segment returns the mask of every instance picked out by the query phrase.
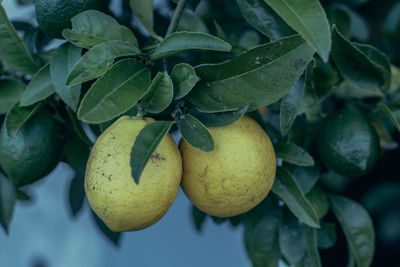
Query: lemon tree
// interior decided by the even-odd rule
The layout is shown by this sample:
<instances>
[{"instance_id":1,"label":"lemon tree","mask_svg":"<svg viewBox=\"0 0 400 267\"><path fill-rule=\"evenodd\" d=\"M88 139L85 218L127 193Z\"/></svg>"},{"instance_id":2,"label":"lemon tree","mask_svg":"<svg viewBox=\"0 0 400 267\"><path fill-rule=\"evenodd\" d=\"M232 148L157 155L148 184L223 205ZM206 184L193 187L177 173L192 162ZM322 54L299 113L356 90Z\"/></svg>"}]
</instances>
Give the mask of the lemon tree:
<instances>
[{"instance_id":1,"label":"lemon tree","mask_svg":"<svg viewBox=\"0 0 400 267\"><path fill-rule=\"evenodd\" d=\"M28 198L25 190L50 173L61 160L76 172L69 185L68 209L72 216L80 216L85 198L89 201L96 227L117 245L123 232L141 230L161 220L172 204L180 186L192 204L192 221L197 231L204 231L204 221L211 220L217 224L228 223L243 230L244 247L253 266L333 266L390 266L380 261L387 247L399 249L400 233L395 226L398 215L398 184L386 172L395 173L399 151L400 115L400 60L399 49L400 5L369 0L331 1L305 0L183 0L77 1L38 0L17 2L26 5L34 5L38 25L10 20L0 0L0 222L7 233L10 229L15 204ZM64 42L52 42L55 37Z\"/></svg>"}]
</instances>

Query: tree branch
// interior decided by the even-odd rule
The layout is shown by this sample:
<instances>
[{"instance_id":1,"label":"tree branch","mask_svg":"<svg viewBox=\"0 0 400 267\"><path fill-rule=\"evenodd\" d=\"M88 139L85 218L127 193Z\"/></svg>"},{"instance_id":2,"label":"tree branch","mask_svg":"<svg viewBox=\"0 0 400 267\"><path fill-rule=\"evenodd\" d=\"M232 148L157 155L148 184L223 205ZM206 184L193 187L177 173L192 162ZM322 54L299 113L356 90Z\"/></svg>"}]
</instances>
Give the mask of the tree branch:
<instances>
[{"instance_id":1,"label":"tree branch","mask_svg":"<svg viewBox=\"0 0 400 267\"><path fill-rule=\"evenodd\" d=\"M181 16L185 5L187 0L180 0L178 3L176 8L173 14L173 16L165 36L166 37L170 34L174 32L176 29Z\"/></svg>"}]
</instances>

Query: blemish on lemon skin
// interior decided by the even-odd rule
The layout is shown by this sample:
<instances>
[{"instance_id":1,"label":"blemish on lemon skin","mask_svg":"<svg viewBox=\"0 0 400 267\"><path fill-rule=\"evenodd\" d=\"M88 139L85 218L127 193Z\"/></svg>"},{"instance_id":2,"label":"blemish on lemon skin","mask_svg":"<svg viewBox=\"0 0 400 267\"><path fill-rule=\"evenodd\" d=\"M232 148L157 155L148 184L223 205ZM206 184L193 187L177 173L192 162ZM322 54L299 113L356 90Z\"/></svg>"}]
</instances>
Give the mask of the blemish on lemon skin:
<instances>
[{"instance_id":1,"label":"blemish on lemon skin","mask_svg":"<svg viewBox=\"0 0 400 267\"><path fill-rule=\"evenodd\" d=\"M160 155L159 153L156 153L151 156L151 159L154 163L154 160L161 161L161 160L165 160L167 159L161 156Z\"/></svg>"},{"instance_id":2,"label":"blemish on lemon skin","mask_svg":"<svg viewBox=\"0 0 400 267\"><path fill-rule=\"evenodd\" d=\"M206 168L204 168L203 172L198 176L202 177L206 177L206 176L208 172L208 166L206 166Z\"/></svg>"}]
</instances>

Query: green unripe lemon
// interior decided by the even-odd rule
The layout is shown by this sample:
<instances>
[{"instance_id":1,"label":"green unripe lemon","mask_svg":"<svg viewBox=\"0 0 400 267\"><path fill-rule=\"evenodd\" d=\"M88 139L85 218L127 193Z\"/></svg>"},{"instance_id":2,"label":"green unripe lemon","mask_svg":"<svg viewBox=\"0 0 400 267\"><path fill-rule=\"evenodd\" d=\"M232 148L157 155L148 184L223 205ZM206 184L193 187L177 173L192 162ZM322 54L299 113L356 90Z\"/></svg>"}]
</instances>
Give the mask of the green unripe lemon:
<instances>
[{"instance_id":1,"label":"green unripe lemon","mask_svg":"<svg viewBox=\"0 0 400 267\"><path fill-rule=\"evenodd\" d=\"M80 13L87 10L93 9L97 10L101 10L105 8L109 1L107 0L67 0L69 1L61 0L36 0L35 5L36 17L40 28L49 36L55 38L62 38L61 32L62 34L63 29L71 27L71 18Z\"/></svg>"},{"instance_id":2,"label":"green unripe lemon","mask_svg":"<svg viewBox=\"0 0 400 267\"><path fill-rule=\"evenodd\" d=\"M340 174L350 177L356 177L361 176L369 172L374 166L379 156L380 145L378 136L374 128L360 111L354 110L344 109L327 117L322 123L318 134L317 143L318 151L321 158L327 167Z\"/></svg>"},{"instance_id":3,"label":"green unripe lemon","mask_svg":"<svg viewBox=\"0 0 400 267\"><path fill-rule=\"evenodd\" d=\"M276 159L272 143L262 128L254 120L244 117L238 121L225 127L209 128L214 141L214 150L210 152L203 152L191 146L182 139L180 146L183 162L183 175L181 185L185 193L197 208L211 215L221 217L228 217L238 215L251 209L261 202L268 194L274 182L276 167Z\"/></svg>"},{"instance_id":4,"label":"green unripe lemon","mask_svg":"<svg viewBox=\"0 0 400 267\"><path fill-rule=\"evenodd\" d=\"M129 231L143 229L157 222L168 210L174 201L179 189L182 173L182 161L178 148L169 134L164 137L143 170L138 185L134 181L131 174L130 159L131 150L138 134L146 125L154 121L148 118L142 119L135 117L122 116L99 136L92 150L87 164L85 178L85 191L89 202L93 210L112 231Z\"/></svg>"},{"instance_id":5,"label":"green unripe lemon","mask_svg":"<svg viewBox=\"0 0 400 267\"><path fill-rule=\"evenodd\" d=\"M14 185L21 186L32 183L42 178L51 172L59 162L62 153L63 143L59 124L51 118L50 112L45 111L41 111L23 125L15 137L8 136L4 123L0 131L0 164L2 168Z\"/></svg>"}]
</instances>

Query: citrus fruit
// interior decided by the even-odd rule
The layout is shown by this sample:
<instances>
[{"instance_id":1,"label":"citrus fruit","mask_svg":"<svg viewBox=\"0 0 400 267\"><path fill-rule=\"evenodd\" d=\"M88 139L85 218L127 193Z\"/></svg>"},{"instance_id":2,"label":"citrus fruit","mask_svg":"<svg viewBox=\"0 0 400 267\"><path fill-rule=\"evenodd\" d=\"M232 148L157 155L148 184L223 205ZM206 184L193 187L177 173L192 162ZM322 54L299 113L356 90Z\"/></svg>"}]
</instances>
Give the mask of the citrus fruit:
<instances>
[{"instance_id":1,"label":"citrus fruit","mask_svg":"<svg viewBox=\"0 0 400 267\"><path fill-rule=\"evenodd\" d=\"M99 0L72 0L68 1L60 0L36 0L35 5L36 17L40 28L49 36L55 38L62 38L61 34L64 28L71 28L71 18L80 13L87 10L93 9L98 10L102 10L107 6L109 1Z\"/></svg>"},{"instance_id":2,"label":"citrus fruit","mask_svg":"<svg viewBox=\"0 0 400 267\"><path fill-rule=\"evenodd\" d=\"M7 134L4 122L0 132L0 164L7 175L14 185L21 186L32 183L47 175L53 170L60 160L63 145L63 141L61 136L60 125L51 118L51 113L44 110L35 115L22 126L15 137L11 137Z\"/></svg>"},{"instance_id":3,"label":"citrus fruit","mask_svg":"<svg viewBox=\"0 0 400 267\"><path fill-rule=\"evenodd\" d=\"M234 216L245 212L253 208L265 198L273 185L276 168L276 160L274 150L270 139L259 125L254 120L244 117L238 121L230 125L222 127L210 128L215 147L212 152L203 152L191 146L182 139L180 145L183 162L183 175L181 185L186 195L198 209L213 216L224 217Z\"/></svg>"},{"instance_id":4,"label":"citrus fruit","mask_svg":"<svg viewBox=\"0 0 400 267\"><path fill-rule=\"evenodd\" d=\"M178 192L182 174L182 161L178 148L169 134L163 138L143 170L138 185L134 181L131 174L130 159L131 150L137 135L148 124L155 121L149 118L143 119L135 117L122 116L99 136L92 150L87 164L85 178L85 191L90 204L95 213L99 216L112 231L127 231L143 229L157 222L168 210L172 204Z\"/></svg>"},{"instance_id":5,"label":"citrus fruit","mask_svg":"<svg viewBox=\"0 0 400 267\"><path fill-rule=\"evenodd\" d=\"M380 150L379 138L374 128L360 111L356 110L344 109L327 117L322 123L317 138L317 146L320 157L327 167L342 175L350 177L356 177L361 176L369 172L374 166L379 156L379 148Z\"/></svg>"}]
</instances>

